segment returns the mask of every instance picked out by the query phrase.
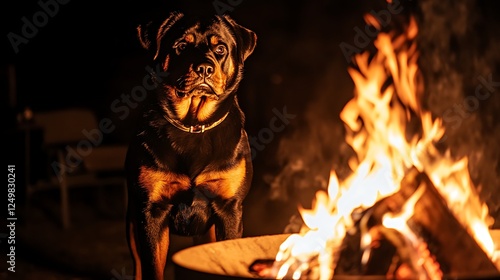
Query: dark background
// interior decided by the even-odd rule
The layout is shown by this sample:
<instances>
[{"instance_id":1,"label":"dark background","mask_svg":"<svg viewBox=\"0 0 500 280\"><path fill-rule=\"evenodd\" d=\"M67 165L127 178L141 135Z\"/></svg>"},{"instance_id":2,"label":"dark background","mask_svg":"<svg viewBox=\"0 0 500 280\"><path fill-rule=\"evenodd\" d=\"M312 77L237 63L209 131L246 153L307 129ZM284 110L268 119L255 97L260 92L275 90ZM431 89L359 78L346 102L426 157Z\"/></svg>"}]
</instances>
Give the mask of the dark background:
<instances>
[{"instance_id":1,"label":"dark background","mask_svg":"<svg viewBox=\"0 0 500 280\"><path fill-rule=\"evenodd\" d=\"M343 168L343 131L338 116L344 105L352 96L353 86L346 70L349 64L339 46L342 42L355 46L356 27L364 28L363 13L387 9L385 1L349 1L325 0L296 2L283 0L263 1L244 0L231 2L222 0L223 3L236 3L229 14L242 25L254 31L258 35L257 47L245 64L245 75L240 87L239 100L245 114L248 134L253 137L269 125L274 109L296 115L284 131L275 134L273 140L258 152L254 161L255 171L253 187L247 205L247 236L282 233L288 225L299 203L308 206L317 188L321 188L332 166ZM16 54L7 36L11 32L22 35L23 16L33 23L33 15L42 9L37 1L8 1L2 4L2 103L9 146L5 150L7 161L22 166L22 149L11 132L16 130L16 116L29 106L35 112L78 106L92 108L100 118L111 118L118 128L113 134L107 135L105 141L111 143L128 143L139 110L131 110L130 116L122 120L111 108L112 102L131 92L133 87L142 84L148 56L138 43L135 31L137 25L155 17L165 15L174 3L167 1L88 1L73 0L58 5L59 10L24 43ZM415 1L402 1L403 12L392 19L391 26L395 26L410 13L417 15L420 30L419 37L422 55L420 65L425 78L426 96L424 104L438 116L473 92L478 83L475 77L492 75L493 81L500 81L499 63L500 59L499 24L500 4L496 1ZM113 277L111 272L129 266L120 219L116 219L119 251L102 245L114 236L104 234L101 241L81 233L103 232L102 224L82 223L73 231L61 233L48 217L40 228L47 229L46 233L27 230L18 234L22 237L19 270L27 270L28 279L47 279L63 274L108 279ZM495 91L459 128L450 133L449 146L456 147L457 155L474 155L476 165L471 168L475 180L482 183L481 195L488 201L493 216L498 216L500 205L499 178L500 104L499 91ZM91 256L96 259L82 261L82 248L96 248L106 251L106 260L101 260L99 252ZM93 197L83 195L82 221L99 219L99 215L84 217L85 207L93 208ZM8 79L9 68L15 71L15 83ZM204 8L214 8L212 1L204 1ZM111 260L116 250L122 256L115 261ZM191 0L186 6L199 5ZM63 244L77 240L79 244ZM95 245L81 244L87 241Z\"/></svg>"}]
</instances>

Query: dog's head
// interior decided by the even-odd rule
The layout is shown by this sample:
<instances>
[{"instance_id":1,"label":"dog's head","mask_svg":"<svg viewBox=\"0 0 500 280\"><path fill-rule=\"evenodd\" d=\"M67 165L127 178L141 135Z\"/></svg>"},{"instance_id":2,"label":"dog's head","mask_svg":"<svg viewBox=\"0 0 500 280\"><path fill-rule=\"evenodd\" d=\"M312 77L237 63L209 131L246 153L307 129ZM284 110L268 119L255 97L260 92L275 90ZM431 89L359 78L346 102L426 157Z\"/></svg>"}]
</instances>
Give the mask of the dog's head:
<instances>
[{"instance_id":1,"label":"dog's head","mask_svg":"<svg viewBox=\"0 0 500 280\"><path fill-rule=\"evenodd\" d=\"M238 24L227 15L222 16L216 15L208 17L193 17L177 12L172 13L156 28L151 25L142 25L137 28L140 41L143 47L151 52L154 65L151 69L160 69L166 74L156 78L160 91L159 100L169 117L189 123L196 123L208 121L220 107L226 106L231 102L242 77L243 64L246 59L254 50L256 43L256 36L254 32Z\"/></svg>"}]
</instances>

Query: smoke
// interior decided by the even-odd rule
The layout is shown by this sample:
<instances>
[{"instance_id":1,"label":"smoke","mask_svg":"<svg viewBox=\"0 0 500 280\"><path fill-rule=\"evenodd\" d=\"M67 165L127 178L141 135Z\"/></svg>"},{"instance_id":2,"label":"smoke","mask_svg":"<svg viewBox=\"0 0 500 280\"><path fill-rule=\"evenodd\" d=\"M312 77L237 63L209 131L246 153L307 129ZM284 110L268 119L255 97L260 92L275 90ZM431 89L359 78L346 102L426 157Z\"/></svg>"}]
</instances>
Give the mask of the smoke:
<instances>
[{"instance_id":1,"label":"smoke","mask_svg":"<svg viewBox=\"0 0 500 280\"><path fill-rule=\"evenodd\" d=\"M325 75L312 90L315 98L310 101L305 110L301 113L295 129L285 137L281 138L277 151L277 161L282 170L277 174L268 175L266 179L270 186L270 200L297 201L302 205L308 206L317 190L326 189L330 171L333 167L341 178L348 173L344 164L350 153L350 149L344 142L344 128L339 116L340 112L347 101L352 98L353 90L353 85L343 64L341 55L332 58L331 64L326 68Z\"/></svg>"},{"instance_id":2,"label":"smoke","mask_svg":"<svg viewBox=\"0 0 500 280\"><path fill-rule=\"evenodd\" d=\"M500 143L500 121L499 117L500 103L499 93L500 89L500 73L499 69L500 55L498 51L500 46L498 21L495 17L500 6L492 1L444 0L446 1L424 0L419 2L419 9L417 17L419 24L418 42L420 51L419 67L424 77L425 85L425 104L435 116L442 118L447 131L443 141L457 158L467 156L469 160L469 170L472 178L478 187L481 197L489 206L491 215L496 218L498 228L500 209L500 186L499 166L500 152L498 143Z\"/></svg>"}]
</instances>

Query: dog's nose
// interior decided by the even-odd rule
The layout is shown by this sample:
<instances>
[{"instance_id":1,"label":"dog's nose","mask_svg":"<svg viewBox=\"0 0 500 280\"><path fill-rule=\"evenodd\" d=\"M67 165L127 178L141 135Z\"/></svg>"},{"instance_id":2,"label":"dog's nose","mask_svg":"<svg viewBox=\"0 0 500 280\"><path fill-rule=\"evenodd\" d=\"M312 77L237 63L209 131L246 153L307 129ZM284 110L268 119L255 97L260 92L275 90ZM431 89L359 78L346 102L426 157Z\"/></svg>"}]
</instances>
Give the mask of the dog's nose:
<instances>
[{"instance_id":1,"label":"dog's nose","mask_svg":"<svg viewBox=\"0 0 500 280\"><path fill-rule=\"evenodd\" d=\"M211 64L207 63L200 63L196 68L196 73L201 77L205 77L203 78L209 77L213 74L214 70L213 66Z\"/></svg>"}]
</instances>

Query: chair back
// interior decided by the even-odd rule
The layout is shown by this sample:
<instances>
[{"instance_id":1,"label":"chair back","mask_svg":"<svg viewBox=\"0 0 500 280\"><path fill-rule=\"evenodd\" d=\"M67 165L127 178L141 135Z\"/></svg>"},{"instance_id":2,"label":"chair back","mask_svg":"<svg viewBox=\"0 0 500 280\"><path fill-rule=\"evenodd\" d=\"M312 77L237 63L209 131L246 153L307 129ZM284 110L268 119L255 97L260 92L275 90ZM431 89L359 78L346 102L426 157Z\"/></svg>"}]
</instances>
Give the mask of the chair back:
<instances>
[{"instance_id":1,"label":"chair back","mask_svg":"<svg viewBox=\"0 0 500 280\"><path fill-rule=\"evenodd\" d=\"M85 131L90 131L98 127L98 122L94 112L92 110L83 108L69 108L67 109L61 109L52 111L36 112L34 114L34 118L35 124L40 125L44 131L44 143L48 145L56 145L74 143L86 138Z\"/></svg>"}]
</instances>

